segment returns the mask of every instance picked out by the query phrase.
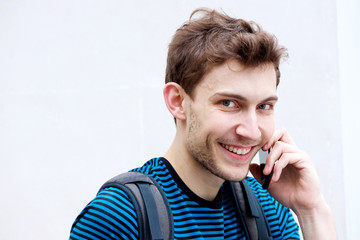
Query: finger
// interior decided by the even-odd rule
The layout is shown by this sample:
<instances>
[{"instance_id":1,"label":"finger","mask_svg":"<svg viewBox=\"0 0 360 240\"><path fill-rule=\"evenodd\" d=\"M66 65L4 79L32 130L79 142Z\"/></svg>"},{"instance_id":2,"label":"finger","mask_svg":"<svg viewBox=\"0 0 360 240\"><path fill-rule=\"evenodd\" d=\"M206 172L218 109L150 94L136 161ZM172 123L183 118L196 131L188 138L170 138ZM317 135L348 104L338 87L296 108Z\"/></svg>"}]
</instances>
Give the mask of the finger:
<instances>
[{"instance_id":1,"label":"finger","mask_svg":"<svg viewBox=\"0 0 360 240\"><path fill-rule=\"evenodd\" d=\"M301 153L299 152L295 153L283 153L279 160L276 163L274 167L273 178L274 182L275 182L279 180L284 169L289 166L293 166L295 168L297 167L293 164L296 164L303 157Z\"/></svg>"},{"instance_id":2,"label":"finger","mask_svg":"<svg viewBox=\"0 0 360 240\"><path fill-rule=\"evenodd\" d=\"M268 156L264 170L264 174L270 174L276 162L280 160L280 159L284 153L291 153L298 152L297 146L296 148L295 146L279 141L274 144L274 145Z\"/></svg>"},{"instance_id":3,"label":"finger","mask_svg":"<svg viewBox=\"0 0 360 240\"><path fill-rule=\"evenodd\" d=\"M288 166L289 162L289 155L292 155L288 153L284 153L280 159L279 159L274 167L274 170L272 179L275 183L276 182L280 179L280 177L284 168Z\"/></svg>"},{"instance_id":4,"label":"finger","mask_svg":"<svg viewBox=\"0 0 360 240\"><path fill-rule=\"evenodd\" d=\"M263 150L265 151L271 148L276 142L281 141L295 146L295 144L293 140L288 132L285 128L279 128L281 129L276 129L273 135L267 143L263 146Z\"/></svg>"}]
</instances>

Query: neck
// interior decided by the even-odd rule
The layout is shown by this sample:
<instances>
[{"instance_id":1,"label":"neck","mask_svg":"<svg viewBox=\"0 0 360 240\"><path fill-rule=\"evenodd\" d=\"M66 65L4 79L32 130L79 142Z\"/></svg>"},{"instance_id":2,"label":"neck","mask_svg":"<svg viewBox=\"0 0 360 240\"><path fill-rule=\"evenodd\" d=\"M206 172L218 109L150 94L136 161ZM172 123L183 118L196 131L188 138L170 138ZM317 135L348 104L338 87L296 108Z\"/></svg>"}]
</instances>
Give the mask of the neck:
<instances>
[{"instance_id":1,"label":"neck","mask_svg":"<svg viewBox=\"0 0 360 240\"><path fill-rule=\"evenodd\" d=\"M224 182L224 180L216 176L211 173L195 160L182 145L178 144L176 137L170 148L164 156L170 163L184 183L186 184L188 188L198 196L208 201L213 201L217 195L219 190L221 186Z\"/></svg>"}]
</instances>

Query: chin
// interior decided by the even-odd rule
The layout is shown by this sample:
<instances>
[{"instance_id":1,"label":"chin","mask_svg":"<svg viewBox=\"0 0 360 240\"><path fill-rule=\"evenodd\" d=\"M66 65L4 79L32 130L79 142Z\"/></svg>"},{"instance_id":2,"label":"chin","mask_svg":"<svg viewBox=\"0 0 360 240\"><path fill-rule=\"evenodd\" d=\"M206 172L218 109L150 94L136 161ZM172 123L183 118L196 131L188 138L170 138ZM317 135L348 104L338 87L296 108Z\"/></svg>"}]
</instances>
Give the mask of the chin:
<instances>
[{"instance_id":1,"label":"chin","mask_svg":"<svg viewBox=\"0 0 360 240\"><path fill-rule=\"evenodd\" d=\"M247 177L249 169L248 167L246 170L242 169L238 169L238 170L235 168L233 168L229 171L224 170L216 173L215 175L225 180L234 182L238 181L242 181L243 180Z\"/></svg>"},{"instance_id":2,"label":"chin","mask_svg":"<svg viewBox=\"0 0 360 240\"><path fill-rule=\"evenodd\" d=\"M231 176L226 179L225 180L233 182L238 182L244 180L247 176L248 175L243 175L241 176Z\"/></svg>"}]
</instances>

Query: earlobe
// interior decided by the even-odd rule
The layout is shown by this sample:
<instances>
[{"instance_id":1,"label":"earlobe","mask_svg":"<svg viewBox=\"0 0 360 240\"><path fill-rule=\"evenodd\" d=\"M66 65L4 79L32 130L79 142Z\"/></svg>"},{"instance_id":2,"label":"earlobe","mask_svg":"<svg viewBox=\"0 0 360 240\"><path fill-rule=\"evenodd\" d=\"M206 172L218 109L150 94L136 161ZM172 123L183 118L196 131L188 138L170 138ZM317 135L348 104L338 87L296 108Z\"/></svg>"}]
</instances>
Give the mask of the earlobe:
<instances>
[{"instance_id":1,"label":"earlobe","mask_svg":"<svg viewBox=\"0 0 360 240\"><path fill-rule=\"evenodd\" d=\"M173 82L170 82L165 85L163 92L165 103L167 107L170 112L176 119L180 120L184 120L185 118L185 113L183 105L184 97L185 93L182 87L178 84Z\"/></svg>"}]
</instances>

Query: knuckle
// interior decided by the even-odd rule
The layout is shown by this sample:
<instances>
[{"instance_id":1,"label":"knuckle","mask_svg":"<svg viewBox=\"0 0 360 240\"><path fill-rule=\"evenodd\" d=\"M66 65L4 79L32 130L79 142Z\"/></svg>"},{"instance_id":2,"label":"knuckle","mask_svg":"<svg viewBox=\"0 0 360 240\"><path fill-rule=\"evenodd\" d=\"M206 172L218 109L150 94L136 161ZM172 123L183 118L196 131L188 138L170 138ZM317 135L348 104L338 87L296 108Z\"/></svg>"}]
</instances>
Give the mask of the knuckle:
<instances>
[{"instance_id":1,"label":"knuckle","mask_svg":"<svg viewBox=\"0 0 360 240\"><path fill-rule=\"evenodd\" d=\"M281 141L276 141L273 146L275 148L280 149L283 144Z\"/></svg>"},{"instance_id":2,"label":"knuckle","mask_svg":"<svg viewBox=\"0 0 360 240\"><path fill-rule=\"evenodd\" d=\"M281 127L280 130L282 133L287 133L287 129L285 127Z\"/></svg>"}]
</instances>

